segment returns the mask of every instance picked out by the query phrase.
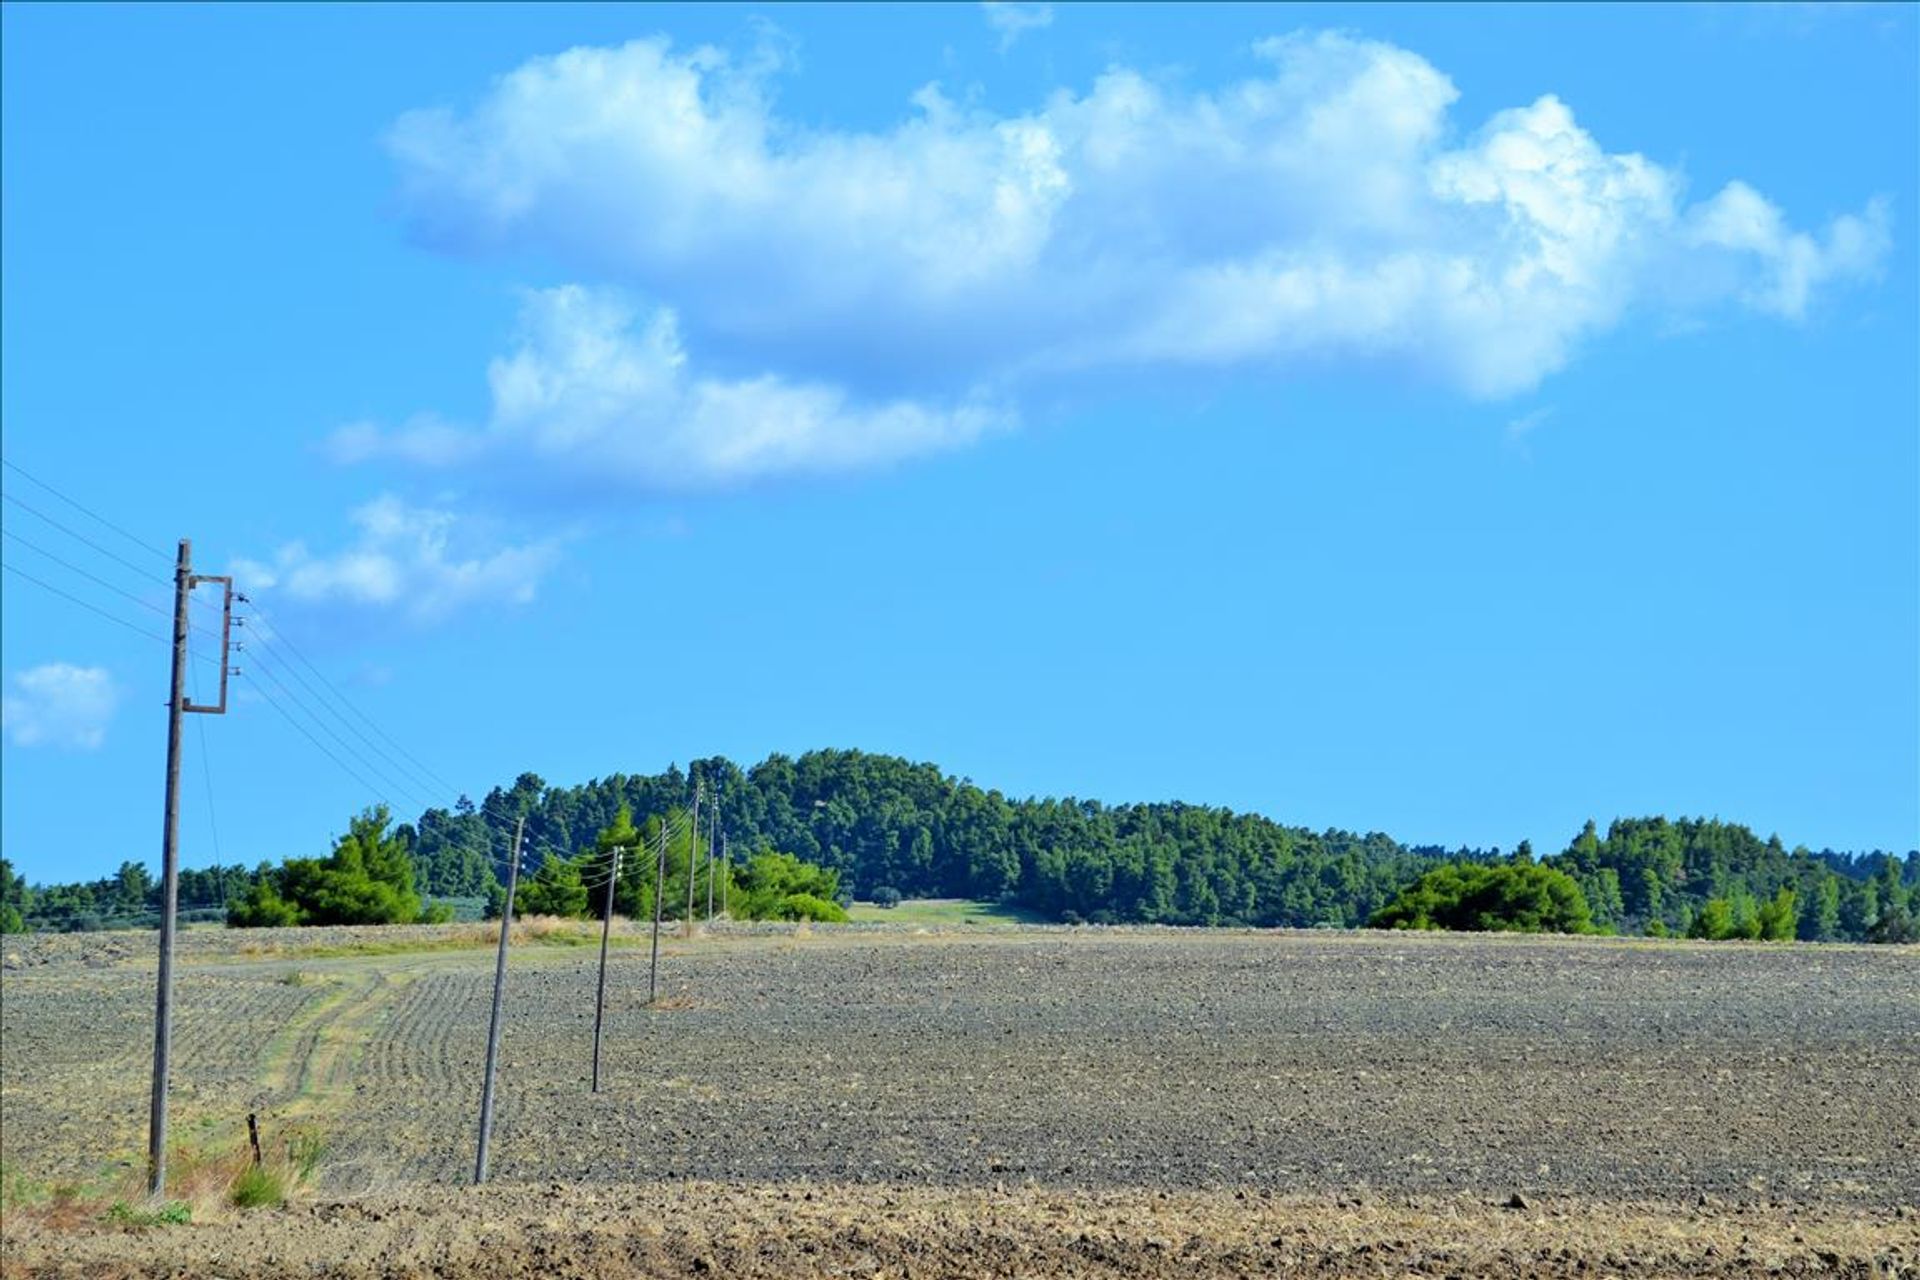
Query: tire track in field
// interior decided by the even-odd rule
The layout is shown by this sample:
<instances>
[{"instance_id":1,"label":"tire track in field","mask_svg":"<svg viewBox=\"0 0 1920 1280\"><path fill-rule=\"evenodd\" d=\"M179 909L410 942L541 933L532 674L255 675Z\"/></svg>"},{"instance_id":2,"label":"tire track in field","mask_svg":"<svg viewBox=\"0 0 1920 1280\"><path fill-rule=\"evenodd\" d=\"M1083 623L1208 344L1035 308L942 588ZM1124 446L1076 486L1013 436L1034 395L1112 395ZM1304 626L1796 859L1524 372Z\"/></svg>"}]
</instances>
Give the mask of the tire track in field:
<instances>
[{"instance_id":1,"label":"tire track in field","mask_svg":"<svg viewBox=\"0 0 1920 1280\"><path fill-rule=\"evenodd\" d=\"M341 1102L354 1091L354 1073L380 1026L392 1015L396 995L414 982L416 975L407 968L383 969L370 966L329 970L323 981L338 988L305 1006L263 1050L259 1101L283 1116L333 1123Z\"/></svg>"}]
</instances>

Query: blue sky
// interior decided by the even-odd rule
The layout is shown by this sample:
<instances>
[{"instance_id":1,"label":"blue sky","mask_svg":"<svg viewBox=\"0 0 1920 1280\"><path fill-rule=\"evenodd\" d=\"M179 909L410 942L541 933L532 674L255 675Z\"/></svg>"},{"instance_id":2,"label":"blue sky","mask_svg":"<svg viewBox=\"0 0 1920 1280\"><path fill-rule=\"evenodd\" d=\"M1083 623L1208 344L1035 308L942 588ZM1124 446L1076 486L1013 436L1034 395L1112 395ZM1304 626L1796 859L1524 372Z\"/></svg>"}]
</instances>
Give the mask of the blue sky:
<instances>
[{"instance_id":1,"label":"blue sky","mask_svg":"<svg viewBox=\"0 0 1920 1280\"><path fill-rule=\"evenodd\" d=\"M1713 814L1813 847L1909 849L1920 829L1920 420L1915 11L1911 6L1700 7L234 8L5 8L3 326L6 562L129 622L164 631L167 562L38 489L33 476L161 549L189 535L202 572L236 572L274 625L291 694L244 675L230 715L188 724L183 850L188 865L319 852L351 811L384 795L405 815L534 770L560 783L702 757L848 746L924 759L1012 794L1199 801L1422 842L1560 848L1589 816ZM35 879L93 875L159 851L166 650L10 572L4 580L4 848ZM295 651L429 769L430 781L366 755L351 776L299 734Z\"/></svg>"}]
</instances>

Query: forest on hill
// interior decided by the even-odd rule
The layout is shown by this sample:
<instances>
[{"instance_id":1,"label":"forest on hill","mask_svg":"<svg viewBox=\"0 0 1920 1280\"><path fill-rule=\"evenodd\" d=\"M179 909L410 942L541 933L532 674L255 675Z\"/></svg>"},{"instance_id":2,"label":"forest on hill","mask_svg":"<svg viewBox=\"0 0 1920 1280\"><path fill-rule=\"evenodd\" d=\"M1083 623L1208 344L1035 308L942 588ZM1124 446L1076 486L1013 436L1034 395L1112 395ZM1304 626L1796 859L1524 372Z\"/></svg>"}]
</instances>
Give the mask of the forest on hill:
<instances>
[{"instance_id":1,"label":"forest on hill","mask_svg":"<svg viewBox=\"0 0 1920 1280\"><path fill-rule=\"evenodd\" d=\"M1513 851L1405 845L1386 835L1287 826L1260 815L1174 802L1112 805L1073 799L1013 799L922 763L857 751L822 750L795 757L776 755L745 769L720 756L650 775L616 774L574 786L556 786L529 772L481 799L428 810L395 830L411 856L417 888L430 898L482 898L494 889L518 819L526 818L528 861L586 853L626 805L636 826L677 820L700 790L702 839L716 820L732 862L777 850L836 872L843 896L963 897L1005 901L1050 918L1071 922L1350 928L1360 926L1424 874L1446 864L1536 860L1526 841ZM1810 940L1907 940L1920 930L1920 852L1854 854L1793 848L1718 819L1616 819L1603 834L1590 822L1563 851L1538 860L1572 877L1588 899L1593 926L1605 931L1687 933L1710 902L1753 913L1791 888L1796 905L1795 936ZM0 870L0 903L8 914L35 928L82 928L130 921L154 902L152 876L132 862L115 877L78 885L29 887ZM181 902L219 917L223 901L246 893L263 868L196 870L183 884Z\"/></svg>"}]
</instances>

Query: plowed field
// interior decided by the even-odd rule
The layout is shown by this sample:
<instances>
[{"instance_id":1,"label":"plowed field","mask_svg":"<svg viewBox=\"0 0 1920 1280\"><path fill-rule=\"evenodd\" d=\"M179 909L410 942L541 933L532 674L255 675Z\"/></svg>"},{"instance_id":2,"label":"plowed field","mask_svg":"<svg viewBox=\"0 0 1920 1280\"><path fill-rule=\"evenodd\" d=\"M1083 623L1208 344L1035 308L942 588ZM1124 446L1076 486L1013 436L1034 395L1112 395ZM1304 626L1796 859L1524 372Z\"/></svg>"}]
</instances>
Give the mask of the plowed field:
<instances>
[{"instance_id":1,"label":"plowed field","mask_svg":"<svg viewBox=\"0 0 1920 1280\"><path fill-rule=\"evenodd\" d=\"M660 1003L647 1004L647 950L629 933L612 953L603 1092L588 1092L595 956L590 946L529 945L512 954L490 1188L469 1190L493 954L482 946L355 955L355 946L448 943L456 930L191 933L179 965L174 1130L188 1147L233 1146L256 1111L266 1135L323 1134L326 1152L289 1209L246 1212L200 1204L194 1225L131 1230L14 1199L1 1260L10 1274L576 1274L1249 1275L1304 1268L1330 1273L1920 1274L1920 952L1898 949L1311 933L1068 929L723 931L666 948ZM151 1048L152 935L10 941L0 1012L0 1152L8 1178L33 1186L137 1186Z\"/></svg>"}]
</instances>

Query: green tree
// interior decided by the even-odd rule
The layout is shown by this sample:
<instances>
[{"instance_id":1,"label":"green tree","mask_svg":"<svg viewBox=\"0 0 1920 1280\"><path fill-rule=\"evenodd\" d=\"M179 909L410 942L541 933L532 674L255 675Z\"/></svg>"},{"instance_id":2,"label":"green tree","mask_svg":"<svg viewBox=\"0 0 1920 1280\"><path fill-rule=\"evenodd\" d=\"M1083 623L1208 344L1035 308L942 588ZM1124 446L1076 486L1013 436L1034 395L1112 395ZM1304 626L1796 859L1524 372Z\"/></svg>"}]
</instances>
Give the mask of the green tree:
<instances>
[{"instance_id":1,"label":"green tree","mask_svg":"<svg viewBox=\"0 0 1920 1280\"><path fill-rule=\"evenodd\" d=\"M228 924L240 927L280 924L339 925L411 923L427 918L413 880L413 864L406 838L388 831L392 817L384 804L369 808L350 820L348 833L337 840L331 854L324 859L298 858L287 860L277 871L264 866L254 885L229 911Z\"/></svg>"},{"instance_id":2,"label":"green tree","mask_svg":"<svg viewBox=\"0 0 1920 1280\"><path fill-rule=\"evenodd\" d=\"M517 916L545 915L581 919L588 914L589 894L583 880L581 863L574 859L548 856L534 874L522 880L517 892L515 911Z\"/></svg>"},{"instance_id":3,"label":"green tree","mask_svg":"<svg viewBox=\"0 0 1920 1280\"><path fill-rule=\"evenodd\" d=\"M1792 887L1782 886L1771 900L1759 908L1757 915L1758 936L1768 941L1790 941L1795 938L1798 917L1796 894Z\"/></svg>"},{"instance_id":4,"label":"green tree","mask_svg":"<svg viewBox=\"0 0 1920 1280\"><path fill-rule=\"evenodd\" d=\"M1725 940L1736 936L1736 925L1732 903L1727 898L1711 898L1706 901L1694 917L1687 931L1689 937L1708 940Z\"/></svg>"},{"instance_id":5,"label":"green tree","mask_svg":"<svg viewBox=\"0 0 1920 1280\"><path fill-rule=\"evenodd\" d=\"M789 854L767 852L754 855L739 878L738 887L732 895L731 910L735 918L759 920L810 920L843 923L848 917L836 900L839 890L838 872L805 862Z\"/></svg>"},{"instance_id":6,"label":"green tree","mask_svg":"<svg viewBox=\"0 0 1920 1280\"><path fill-rule=\"evenodd\" d=\"M1577 933L1593 932L1590 908L1577 882L1565 873L1541 864L1497 863L1493 864L1451 863L1431 870L1372 915L1367 924L1375 928Z\"/></svg>"},{"instance_id":7,"label":"green tree","mask_svg":"<svg viewBox=\"0 0 1920 1280\"><path fill-rule=\"evenodd\" d=\"M285 927L301 924L300 911L279 894L279 874L270 864L262 863L245 893L229 902L227 922L230 927Z\"/></svg>"},{"instance_id":8,"label":"green tree","mask_svg":"<svg viewBox=\"0 0 1920 1280\"><path fill-rule=\"evenodd\" d=\"M0 933L17 933L25 931L25 915L31 904L28 886L24 879L15 874L8 859L0 858Z\"/></svg>"}]
</instances>

